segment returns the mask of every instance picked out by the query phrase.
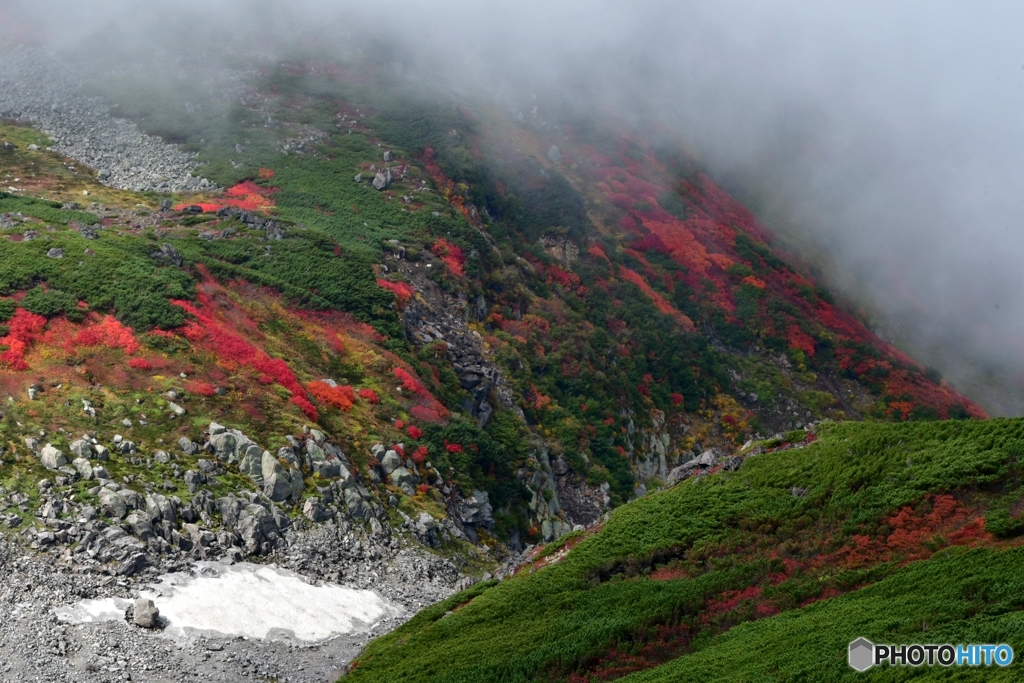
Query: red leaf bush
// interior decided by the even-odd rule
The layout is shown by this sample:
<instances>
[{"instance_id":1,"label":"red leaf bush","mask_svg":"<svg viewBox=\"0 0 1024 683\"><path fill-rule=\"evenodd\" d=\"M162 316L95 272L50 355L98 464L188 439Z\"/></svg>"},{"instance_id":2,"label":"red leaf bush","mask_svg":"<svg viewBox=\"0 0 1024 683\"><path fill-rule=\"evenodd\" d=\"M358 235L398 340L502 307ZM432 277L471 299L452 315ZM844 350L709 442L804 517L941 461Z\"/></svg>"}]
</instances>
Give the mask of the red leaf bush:
<instances>
[{"instance_id":1,"label":"red leaf bush","mask_svg":"<svg viewBox=\"0 0 1024 683\"><path fill-rule=\"evenodd\" d=\"M23 357L31 344L38 339L46 325L46 318L29 312L24 309L18 308L7 324L8 334L0 338L0 346L7 346L6 350L0 353L0 362L11 370L20 371L28 370L29 366Z\"/></svg>"},{"instance_id":2,"label":"red leaf bush","mask_svg":"<svg viewBox=\"0 0 1024 683\"><path fill-rule=\"evenodd\" d=\"M332 386L322 381L315 381L307 384L306 387L311 395L320 403L333 406L343 411L349 411L352 407L355 400L355 394L350 386Z\"/></svg>"},{"instance_id":3,"label":"red leaf bush","mask_svg":"<svg viewBox=\"0 0 1024 683\"><path fill-rule=\"evenodd\" d=\"M363 388L358 391L359 397L363 399L372 404L380 404L380 398L376 392L372 389L368 388Z\"/></svg>"},{"instance_id":4,"label":"red leaf bush","mask_svg":"<svg viewBox=\"0 0 1024 683\"><path fill-rule=\"evenodd\" d=\"M465 258L460 248L443 239L438 239L431 248L431 252L442 260L453 274L460 277L464 275L464 268Z\"/></svg>"}]
</instances>

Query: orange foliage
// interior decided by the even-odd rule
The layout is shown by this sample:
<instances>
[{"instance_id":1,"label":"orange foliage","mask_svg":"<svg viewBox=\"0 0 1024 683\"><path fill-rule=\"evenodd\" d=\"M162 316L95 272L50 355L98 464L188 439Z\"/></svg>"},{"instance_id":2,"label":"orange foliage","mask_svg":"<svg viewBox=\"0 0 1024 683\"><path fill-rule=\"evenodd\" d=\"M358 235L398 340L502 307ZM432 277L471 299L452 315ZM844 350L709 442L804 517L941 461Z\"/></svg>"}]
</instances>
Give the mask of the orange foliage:
<instances>
[{"instance_id":1,"label":"orange foliage","mask_svg":"<svg viewBox=\"0 0 1024 683\"><path fill-rule=\"evenodd\" d=\"M379 286L391 292L396 296L396 300L400 309L413 298L414 291L411 286L403 282L398 282L381 279L375 280Z\"/></svg>"},{"instance_id":2,"label":"orange foliage","mask_svg":"<svg viewBox=\"0 0 1024 683\"><path fill-rule=\"evenodd\" d=\"M355 400L355 394L352 387L339 385L333 387L322 381L315 381L307 384L306 387L309 392L319 403L333 406L343 411L349 411L352 407Z\"/></svg>"}]
</instances>

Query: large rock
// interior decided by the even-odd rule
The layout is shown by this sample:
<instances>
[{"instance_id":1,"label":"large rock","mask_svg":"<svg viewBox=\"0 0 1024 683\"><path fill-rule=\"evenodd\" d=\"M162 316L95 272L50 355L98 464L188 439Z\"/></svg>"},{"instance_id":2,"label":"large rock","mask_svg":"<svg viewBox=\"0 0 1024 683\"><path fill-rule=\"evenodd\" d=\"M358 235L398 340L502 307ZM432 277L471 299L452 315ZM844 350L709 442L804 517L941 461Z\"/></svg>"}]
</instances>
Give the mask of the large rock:
<instances>
[{"instance_id":1,"label":"large rock","mask_svg":"<svg viewBox=\"0 0 1024 683\"><path fill-rule=\"evenodd\" d=\"M162 520L174 524L176 521L176 513L172 502L167 497L157 493L153 493L146 496L145 500L146 512L150 520L157 523Z\"/></svg>"},{"instance_id":2,"label":"large rock","mask_svg":"<svg viewBox=\"0 0 1024 683\"><path fill-rule=\"evenodd\" d=\"M123 498L116 492L107 488L102 488L99 493L100 509L102 513L111 518L120 520L124 518L127 513L127 506Z\"/></svg>"},{"instance_id":3,"label":"large rock","mask_svg":"<svg viewBox=\"0 0 1024 683\"><path fill-rule=\"evenodd\" d=\"M311 471L316 472L318 471L327 458L326 452L312 439L306 441L306 459L307 465Z\"/></svg>"},{"instance_id":4,"label":"large rock","mask_svg":"<svg viewBox=\"0 0 1024 683\"><path fill-rule=\"evenodd\" d=\"M71 462L72 466L79 474L83 480L88 480L92 478L93 474L93 469L90 462L83 457L80 457Z\"/></svg>"},{"instance_id":5,"label":"large rock","mask_svg":"<svg viewBox=\"0 0 1024 683\"><path fill-rule=\"evenodd\" d=\"M305 501L303 508L303 515L312 522L317 523L329 520L331 516L330 512L326 510L318 499L310 498Z\"/></svg>"},{"instance_id":6,"label":"large rock","mask_svg":"<svg viewBox=\"0 0 1024 683\"><path fill-rule=\"evenodd\" d=\"M51 470L56 470L66 465L67 460L63 453L58 449L47 443L40 451L40 460L43 466Z\"/></svg>"},{"instance_id":7,"label":"large rock","mask_svg":"<svg viewBox=\"0 0 1024 683\"><path fill-rule=\"evenodd\" d=\"M407 469L401 466L396 468L390 473L389 478L392 484L402 489L404 493L410 496L415 495L415 486L418 482L418 477Z\"/></svg>"},{"instance_id":8,"label":"large rock","mask_svg":"<svg viewBox=\"0 0 1024 683\"><path fill-rule=\"evenodd\" d=\"M264 481L263 474L263 463L265 451L258 454L248 448L246 453L239 461L239 470L244 474L254 481L257 485L262 486Z\"/></svg>"},{"instance_id":9,"label":"large rock","mask_svg":"<svg viewBox=\"0 0 1024 683\"><path fill-rule=\"evenodd\" d=\"M275 458L268 452L264 450L262 460L263 491L272 501L280 502L296 497L296 488L301 495L302 487L302 477L300 472L296 470L288 470Z\"/></svg>"},{"instance_id":10,"label":"large rock","mask_svg":"<svg viewBox=\"0 0 1024 683\"><path fill-rule=\"evenodd\" d=\"M83 439L73 441L70 445L69 450L79 458L83 458L87 459L93 457L93 449L90 443Z\"/></svg>"},{"instance_id":11,"label":"large rock","mask_svg":"<svg viewBox=\"0 0 1024 683\"><path fill-rule=\"evenodd\" d=\"M235 451L238 440L235 435L228 432L219 432L210 436L209 443L213 449L214 453L219 460L229 463L234 461L235 457Z\"/></svg>"},{"instance_id":12,"label":"large rock","mask_svg":"<svg viewBox=\"0 0 1024 683\"><path fill-rule=\"evenodd\" d=\"M389 187L392 182L392 173L390 169L384 169L376 173L372 182L372 186L379 191L382 191Z\"/></svg>"},{"instance_id":13,"label":"large rock","mask_svg":"<svg viewBox=\"0 0 1024 683\"><path fill-rule=\"evenodd\" d=\"M236 527L242 510L242 504L238 499L228 496L216 499L216 504L221 516L224 525L228 527Z\"/></svg>"},{"instance_id":14,"label":"large rock","mask_svg":"<svg viewBox=\"0 0 1024 683\"><path fill-rule=\"evenodd\" d=\"M236 527L248 553L258 553L265 543L274 544L279 537L276 523L273 514L262 506L257 504L249 504L240 513Z\"/></svg>"},{"instance_id":15,"label":"large rock","mask_svg":"<svg viewBox=\"0 0 1024 683\"><path fill-rule=\"evenodd\" d=\"M131 529L134 535L143 541L147 541L154 536L154 533L152 525L146 514L138 511L134 511L127 516L125 521Z\"/></svg>"},{"instance_id":16,"label":"large rock","mask_svg":"<svg viewBox=\"0 0 1024 683\"><path fill-rule=\"evenodd\" d=\"M193 455L197 453L201 450L200 446L187 437L181 437L178 442L180 449L187 455Z\"/></svg>"},{"instance_id":17,"label":"large rock","mask_svg":"<svg viewBox=\"0 0 1024 683\"><path fill-rule=\"evenodd\" d=\"M155 628L159 626L159 611L151 599L137 598L134 602L134 623L138 626L145 628Z\"/></svg>"},{"instance_id":18,"label":"large rock","mask_svg":"<svg viewBox=\"0 0 1024 683\"><path fill-rule=\"evenodd\" d=\"M344 498L349 517L356 519L366 519L372 516L372 510L369 505L365 502L356 488L349 488L344 490Z\"/></svg>"},{"instance_id":19,"label":"large rock","mask_svg":"<svg viewBox=\"0 0 1024 683\"><path fill-rule=\"evenodd\" d=\"M492 507L489 502L489 493L473 489L471 497L462 501L460 512L463 523L472 524L480 526L490 527L494 524Z\"/></svg>"},{"instance_id":20,"label":"large rock","mask_svg":"<svg viewBox=\"0 0 1024 683\"><path fill-rule=\"evenodd\" d=\"M402 462L400 457L395 450L387 450L381 462L381 466L386 474L391 475L396 469L402 465Z\"/></svg>"}]
</instances>

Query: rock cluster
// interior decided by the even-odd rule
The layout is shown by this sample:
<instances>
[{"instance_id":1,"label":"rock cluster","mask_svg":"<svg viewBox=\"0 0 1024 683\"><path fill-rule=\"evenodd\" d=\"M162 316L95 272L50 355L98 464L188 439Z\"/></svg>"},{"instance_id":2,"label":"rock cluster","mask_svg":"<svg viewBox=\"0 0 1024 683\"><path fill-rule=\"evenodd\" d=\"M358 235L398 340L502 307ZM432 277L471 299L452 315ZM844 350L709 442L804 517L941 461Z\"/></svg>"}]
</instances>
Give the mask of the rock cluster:
<instances>
[{"instance_id":1,"label":"rock cluster","mask_svg":"<svg viewBox=\"0 0 1024 683\"><path fill-rule=\"evenodd\" d=\"M41 49L19 48L0 53L0 116L31 123L52 138L53 149L98 171L97 178L103 184L120 189L136 191L189 192L214 189L208 181L191 175L197 164L194 155L186 153L156 137L142 133L134 123L111 117L107 105L100 99L83 96L78 82L68 68Z\"/></svg>"}]
</instances>

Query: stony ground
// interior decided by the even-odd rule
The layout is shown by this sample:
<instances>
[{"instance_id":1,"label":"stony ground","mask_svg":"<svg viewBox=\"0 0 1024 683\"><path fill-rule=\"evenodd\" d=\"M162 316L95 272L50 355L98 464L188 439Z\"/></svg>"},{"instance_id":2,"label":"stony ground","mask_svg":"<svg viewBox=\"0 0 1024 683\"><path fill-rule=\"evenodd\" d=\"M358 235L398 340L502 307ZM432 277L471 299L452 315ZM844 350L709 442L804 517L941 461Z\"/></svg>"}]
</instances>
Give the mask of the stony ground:
<instances>
[{"instance_id":1,"label":"stony ground","mask_svg":"<svg viewBox=\"0 0 1024 683\"><path fill-rule=\"evenodd\" d=\"M156 137L142 133L134 123L111 117L106 103L99 99L84 96L74 75L69 69L43 50L19 48L0 53L0 116L32 124L51 137L54 149L97 170L100 182L119 189L136 191L187 192L212 188L206 180L190 175L196 164L195 157Z\"/></svg>"},{"instance_id":2,"label":"stony ground","mask_svg":"<svg viewBox=\"0 0 1024 683\"><path fill-rule=\"evenodd\" d=\"M86 598L117 597L133 599L144 584L142 576L120 577L59 561L54 553L35 551L11 540L0 540L0 642L4 643L0 671L0 681L73 681L86 683L108 681L240 681L317 682L335 680L346 663L357 654L368 638L392 630L402 619L382 623L372 632L338 637L317 645L227 638L197 638L178 643L159 632L140 628L127 621L76 625L60 623L53 610ZM418 549L392 547L327 524L312 533L292 535L289 547L271 560L299 572L313 582L342 576L344 585L371 588L414 613L416 609L449 595L459 574L450 563Z\"/></svg>"}]
</instances>

